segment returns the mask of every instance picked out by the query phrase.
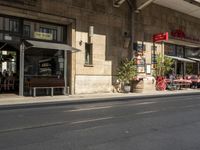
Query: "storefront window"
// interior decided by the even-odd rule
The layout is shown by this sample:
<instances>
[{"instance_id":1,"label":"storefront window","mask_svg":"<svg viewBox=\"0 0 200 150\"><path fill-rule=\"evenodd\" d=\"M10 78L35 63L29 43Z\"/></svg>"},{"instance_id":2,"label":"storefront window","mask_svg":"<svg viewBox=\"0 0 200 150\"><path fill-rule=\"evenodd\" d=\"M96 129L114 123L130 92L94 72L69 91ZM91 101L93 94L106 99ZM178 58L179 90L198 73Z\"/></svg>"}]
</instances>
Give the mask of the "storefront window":
<instances>
[{"instance_id":1,"label":"storefront window","mask_svg":"<svg viewBox=\"0 0 200 150\"><path fill-rule=\"evenodd\" d=\"M64 42L64 36L63 31L64 33L64 27L62 26L49 24L36 22L25 20L24 23L24 27L23 32L24 30L24 36L33 39L42 40L51 41L60 42Z\"/></svg>"},{"instance_id":2,"label":"storefront window","mask_svg":"<svg viewBox=\"0 0 200 150\"><path fill-rule=\"evenodd\" d=\"M175 45L171 44L167 44L166 42L165 47L165 55L174 56L175 56Z\"/></svg>"},{"instance_id":3,"label":"storefront window","mask_svg":"<svg viewBox=\"0 0 200 150\"><path fill-rule=\"evenodd\" d=\"M5 70L9 73L7 74L16 73L16 64L17 66L16 61L16 52L14 51L9 51L3 50L5 51L0 51L0 72L3 72Z\"/></svg>"},{"instance_id":4,"label":"storefront window","mask_svg":"<svg viewBox=\"0 0 200 150\"><path fill-rule=\"evenodd\" d=\"M59 78L64 76L64 55L63 51L57 50L32 49L28 49L25 53L25 69L24 69L26 77L27 76L44 76L59 77Z\"/></svg>"},{"instance_id":5,"label":"storefront window","mask_svg":"<svg viewBox=\"0 0 200 150\"><path fill-rule=\"evenodd\" d=\"M52 34L53 38L53 40L55 40L56 42L57 38L57 30L55 29L48 28L40 27L40 32L44 33L48 33Z\"/></svg>"},{"instance_id":6,"label":"storefront window","mask_svg":"<svg viewBox=\"0 0 200 150\"><path fill-rule=\"evenodd\" d=\"M0 17L0 30L3 30L3 17Z\"/></svg>"},{"instance_id":7,"label":"storefront window","mask_svg":"<svg viewBox=\"0 0 200 150\"><path fill-rule=\"evenodd\" d=\"M186 56L187 57L192 57L196 58L200 57L200 50L195 48L187 47L185 48Z\"/></svg>"},{"instance_id":8,"label":"storefront window","mask_svg":"<svg viewBox=\"0 0 200 150\"><path fill-rule=\"evenodd\" d=\"M180 57L184 57L184 50L182 46L177 46L177 56Z\"/></svg>"},{"instance_id":9,"label":"storefront window","mask_svg":"<svg viewBox=\"0 0 200 150\"><path fill-rule=\"evenodd\" d=\"M23 35L26 37L30 37L30 25L24 25L23 28Z\"/></svg>"},{"instance_id":10,"label":"storefront window","mask_svg":"<svg viewBox=\"0 0 200 150\"><path fill-rule=\"evenodd\" d=\"M9 30L10 32L19 33L19 21L15 19L9 19Z\"/></svg>"}]
</instances>

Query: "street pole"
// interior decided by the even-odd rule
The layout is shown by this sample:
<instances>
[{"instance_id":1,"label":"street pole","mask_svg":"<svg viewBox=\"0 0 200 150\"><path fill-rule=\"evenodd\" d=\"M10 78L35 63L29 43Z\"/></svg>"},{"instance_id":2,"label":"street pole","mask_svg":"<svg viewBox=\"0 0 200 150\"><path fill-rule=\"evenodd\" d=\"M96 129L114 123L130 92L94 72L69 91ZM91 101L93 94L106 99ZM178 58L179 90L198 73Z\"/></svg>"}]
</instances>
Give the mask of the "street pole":
<instances>
[{"instance_id":1,"label":"street pole","mask_svg":"<svg viewBox=\"0 0 200 150\"><path fill-rule=\"evenodd\" d=\"M22 42L20 46L20 66L19 81L19 94L20 96L24 96L24 54L25 46L23 42Z\"/></svg>"}]
</instances>

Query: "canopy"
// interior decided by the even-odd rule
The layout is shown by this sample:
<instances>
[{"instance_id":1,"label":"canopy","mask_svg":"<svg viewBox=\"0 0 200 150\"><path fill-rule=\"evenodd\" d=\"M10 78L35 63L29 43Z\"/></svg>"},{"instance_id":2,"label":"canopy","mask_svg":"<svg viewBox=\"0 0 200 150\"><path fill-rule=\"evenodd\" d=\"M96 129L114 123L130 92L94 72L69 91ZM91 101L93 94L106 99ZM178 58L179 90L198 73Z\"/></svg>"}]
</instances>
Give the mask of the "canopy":
<instances>
[{"instance_id":1,"label":"canopy","mask_svg":"<svg viewBox=\"0 0 200 150\"><path fill-rule=\"evenodd\" d=\"M196 61L185 58L174 56L164 55L166 56L173 59L180 61L186 62L195 63L195 62Z\"/></svg>"},{"instance_id":2,"label":"canopy","mask_svg":"<svg viewBox=\"0 0 200 150\"><path fill-rule=\"evenodd\" d=\"M200 62L200 59L196 58L188 57L189 59Z\"/></svg>"},{"instance_id":3,"label":"canopy","mask_svg":"<svg viewBox=\"0 0 200 150\"><path fill-rule=\"evenodd\" d=\"M55 43L47 42L40 41L26 40L25 43L25 45L29 44L28 45L27 47L26 45L26 49L33 48L37 48L48 49L61 50L75 52L79 51L81 50L72 47L66 44L59 43Z\"/></svg>"}]
</instances>

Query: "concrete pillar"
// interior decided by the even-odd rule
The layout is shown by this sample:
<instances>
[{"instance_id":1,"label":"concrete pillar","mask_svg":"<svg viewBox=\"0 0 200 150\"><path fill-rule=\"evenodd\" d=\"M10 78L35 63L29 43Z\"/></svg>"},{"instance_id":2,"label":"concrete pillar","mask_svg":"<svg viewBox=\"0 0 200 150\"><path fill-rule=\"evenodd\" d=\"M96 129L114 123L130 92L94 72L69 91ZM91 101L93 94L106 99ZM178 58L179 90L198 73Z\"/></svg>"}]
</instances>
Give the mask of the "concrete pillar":
<instances>
[{"instance_id":1,"label":"concrete pillar","mask_svg":"<svg viewBox=\"0 0 200 150\"><path fill-rule=\"evenodd\" d=\"M75 86L76 70L76 53L68 53L68 63L67 67L69 67L70 71L71 72L67 72L68 77L68 81L70 88L69 90L71 95L75 94ZM75 22L74 22L70 25L68 25L67 32L68 30L67 39L68 39L67 43L73 47L76 47L76 32L75 28L76 28Z\"/></svg>"},{"instance_id":2,"label":"concrete pillar","mask_svg":"<svg viewBox=\"0 0 200 150\"><path fill-rule=\"evenodd\" d=\"M24 56L25 46L23 42L22 42L20 46L20 66L19 81L19 94L20 96L24 96Z\"/></svg>"},{"instance_id":3,"label":"concrete pillar","mask_svg":"<svg viewBox=\"0 0 200 150\"><path fill-rule=\"evenodd\" d=\"M186 62L184 62L183 65L183 76L187 75L186 74Z\"/></svg>"}]
</instances>

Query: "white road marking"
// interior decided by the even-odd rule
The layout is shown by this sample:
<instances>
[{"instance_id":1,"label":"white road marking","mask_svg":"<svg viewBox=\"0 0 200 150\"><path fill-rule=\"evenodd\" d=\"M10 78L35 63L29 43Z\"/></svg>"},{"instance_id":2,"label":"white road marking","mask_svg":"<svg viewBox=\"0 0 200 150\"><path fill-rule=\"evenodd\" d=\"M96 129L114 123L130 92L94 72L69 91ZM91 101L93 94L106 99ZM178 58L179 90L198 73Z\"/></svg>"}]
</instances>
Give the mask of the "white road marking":
<instances>
[{"instance_id":1,"label":"white road marking","mask_svg":"<svg viewBox=\"0 0 200 150\"><path fill-rule=\"evenodd\" d=\"M145 112L140 112L136 113L137 115L148 114L157 112L159 111L143 111Z\"/></svg>"},{"instance_id":2,"label":"white road marking","mask_svg":"<svg viewBox=\"0 0 200 150\"><path fill-rule=\"evenodd\" d=\"M112 107L113 106L105 106L103 107L94 107L84 108L71 110L63 111L66 112L73 112L84 111L95 110L104 109L108 109Z\"/></svg>"},{"instance_id":3,"label":"white road marking","mask_svg":"<svg viewBox=\"0 0 200 150\"><path fill-rule=\"evenodd\" d=\"M78 124L85 123L98 121L111 119L114 117L106 117L104 118L91 119L85 120L77 121L70 123L73 124Z\"/></svg>"},{"instance_id":4,"label":"white road marking","mask_svg":"<svg viewBox=\"0 0 200 150\"><path fill-rule=\"evenodd\" d=\"M157 103L158 102L141 102L143 103L130 104L126 106L134 106L145 105Z\"/></svg>"}]
</instances>

